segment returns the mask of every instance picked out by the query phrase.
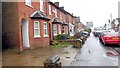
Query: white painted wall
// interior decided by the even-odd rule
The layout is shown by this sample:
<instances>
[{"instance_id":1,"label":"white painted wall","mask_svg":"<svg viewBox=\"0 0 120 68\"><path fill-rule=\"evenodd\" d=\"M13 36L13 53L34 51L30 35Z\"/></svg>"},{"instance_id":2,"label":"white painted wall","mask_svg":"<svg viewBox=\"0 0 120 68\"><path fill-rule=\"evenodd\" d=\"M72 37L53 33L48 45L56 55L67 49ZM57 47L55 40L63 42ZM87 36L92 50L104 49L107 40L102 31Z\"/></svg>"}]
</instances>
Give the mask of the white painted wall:
<instances>
[{"instance_id":1,"label":"white painted wall","mask_svg":"<svg viewBox=\"0 0 120 68\"><path fill-rule=\"evenodd\" d=\"M29 42L29 34L28 25L28 21L27 20L23 20L22 23L22 36L23 40L22 38L23 42L23 47L26 47L24 48L29 47L30 47Z\"/></svg>"}]
</instances>

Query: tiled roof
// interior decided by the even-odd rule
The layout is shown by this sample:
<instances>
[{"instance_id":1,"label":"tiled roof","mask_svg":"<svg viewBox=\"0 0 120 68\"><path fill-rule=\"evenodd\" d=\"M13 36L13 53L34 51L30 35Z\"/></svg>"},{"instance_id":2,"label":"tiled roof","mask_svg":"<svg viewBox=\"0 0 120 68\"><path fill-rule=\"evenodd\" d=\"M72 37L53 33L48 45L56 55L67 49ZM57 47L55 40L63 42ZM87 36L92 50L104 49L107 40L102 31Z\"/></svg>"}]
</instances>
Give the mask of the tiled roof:
<instances>
[{"instance_id":1,"label":"tiled roof","mask_svg":"<svg viewBox=\"0 0 120 68\"><path fill-rule=\"evenodd\" d=\"M68 25L68 23L64 21L63 20L62 25Z\"/></svg>"},{"instance_id":2,"label":"tiled roof","mask_svg":"<svg viewBox=\"0 0 120 68\"><path fill-rule=\"evenodd\" d=\"M35 11L30 17L33 19L41 19L46 20L50 20L50 18L48 17L40 11Z\"/></svg>"},{"instance_id":3,"label":"tiled roof","mask_svg":"<svg viewBox=\"0 0 120 68\"><path fill-rule=\"evenodd\" d=\"M52 23L55 23L62 24L62 21L58 20L58 18L53 18L52 21Z\"/></svg>"}]
</instances>

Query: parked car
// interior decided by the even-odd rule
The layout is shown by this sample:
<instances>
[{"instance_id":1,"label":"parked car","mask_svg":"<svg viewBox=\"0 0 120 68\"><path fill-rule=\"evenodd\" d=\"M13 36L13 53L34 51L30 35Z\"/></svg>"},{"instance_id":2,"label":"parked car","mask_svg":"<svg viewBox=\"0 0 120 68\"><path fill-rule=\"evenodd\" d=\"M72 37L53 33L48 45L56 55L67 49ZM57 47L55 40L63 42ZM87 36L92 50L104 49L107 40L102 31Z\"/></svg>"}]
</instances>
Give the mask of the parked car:
<instances>
[{"instance_id":1,"label":"parked car","mask_svg":"<svg viewBox=\"0 0 120 68\"><path fill-rule=\"evenodd\" d=\"M87 32L85 30L84 32L83 30L82 35L87 38L87 37L91 35Z\"/></svg>"},{"instance_id":2,"label":"parked car","mask_svg":"<svg viewBox=\"0 0 120 68\"><path fill-rule=\"evenodd\" d=\"M116 32L112 30L104 30L100 33L99 38L99 39L102 43L102 41L101 37L108 32Z\"/></svg>"},{"instance_id":3,"label":"parked car","mask_svg":"<svg viewBox=\"0 0 120 68\"><path fill-rule=\"evenodd\" d=\"M102 32L102 30L97 31L99 30L95 31L93 31L93 35L96 37L99 37Z\"/></svg>"},{"instance_id":4,"label":"parked car","mask_svg":"<svg viewBox=\"0 0 120 68\"><path fill-rule=\"evenodd\" d=\"M103 45L112 44L120 44L120 34L119 36L118 32L102 32L101 36L99 38Z\"/></svg>"}]
</instances>

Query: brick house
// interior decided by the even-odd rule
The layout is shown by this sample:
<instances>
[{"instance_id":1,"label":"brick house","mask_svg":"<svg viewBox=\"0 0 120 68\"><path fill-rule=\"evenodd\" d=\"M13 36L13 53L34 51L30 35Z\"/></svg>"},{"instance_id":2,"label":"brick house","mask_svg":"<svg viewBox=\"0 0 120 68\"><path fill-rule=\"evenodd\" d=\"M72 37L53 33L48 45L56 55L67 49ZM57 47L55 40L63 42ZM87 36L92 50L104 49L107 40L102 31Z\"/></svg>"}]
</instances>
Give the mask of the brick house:
<instances>
[{"instance_id":1,"label":"brick house","mask_svg":"<svg viewBox=\"0 0 120 68\"><path fill-rule=\"evenodd\" d=\"M48 2L46 2L46 4L47 8L46 6L47 12L47 16L52 19L49 21L50 29L50 33L49 37L50 35L50 40L56 39L54 38L59 34L68 34L68 23L66 23L65 18L65 13L66 12L62 11L61 7L59 7L59 2L56 2L54 3L50 1Z\"/></svg>"},{"instance_id":2,"label":"brick house","mask_svg":"<svg viewBox=\"0 0 120 68\"><path fill-rule=\"evenodd\" d=\"M49 26L48 21L50 20L46 15L46 9L45 11L44 6L45 6L43 0L41 0L37 2L31 2L31 0L25 0L24 2L24 0L21 2L8 2L10 3L4 2L2 4L2 12L3 10L2 16L3 24L2 24L3 26L2 37L4 37L3 40L3 48L10 47L15 48L13 47L18 48L22 51L24 49L28 48L32 48L43 47L49 45L49 28L48 30ZM45 40L47 41L42 41ZM4 20L5 19L7 20Z\"/></svg>"},{"instance_id":3,"label":"brick house","mask_svg":"<svg viewBox=\"0 0 120 68\"><path fill-rule=\"evenodd\" d=\"M2 5L2 17L3 25L2 23L3 29L2 27L2 32L3 42L2 40L3 45L3 49L9 47L13 48L17 48L21 50L21 51L25 49L33 49L35 48L48 46L50 44L50 40L52 40L59 34L70 34L68 35L74 34L74 29L75 31L74 25L76 21L75 20L77 20L73 18L74 16L68 12L64 10L64 7L59 7L59 2L52 3L51 1L45 2L43 1L45 0L36 0L36 2L32 2L32 0L21 0L21 2L3 2ZM74 21L74 24L73 22Z\"/></svg>"},{"instance_id":4,"label":"brick house","mask_svg":"<svg viewBox=\"0 0 120 68\"><path fill-rule=\"evenodd\" d=\"M69 30L69 34L70 36L74 36L74 28L73 19L73 15L68 12L66 15L66 20L69 24L69 28L68 26Z\"/></svg>"}]
</instances>

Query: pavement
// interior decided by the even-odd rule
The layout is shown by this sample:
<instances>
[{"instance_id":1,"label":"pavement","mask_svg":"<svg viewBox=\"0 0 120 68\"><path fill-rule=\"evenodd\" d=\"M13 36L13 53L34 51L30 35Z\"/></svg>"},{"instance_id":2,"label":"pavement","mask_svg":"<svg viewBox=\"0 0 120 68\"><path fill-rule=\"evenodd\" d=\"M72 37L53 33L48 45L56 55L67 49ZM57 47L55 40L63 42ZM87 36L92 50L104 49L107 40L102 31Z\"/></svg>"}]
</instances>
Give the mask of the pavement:
<instances>
[{"instance_id":1,"label":"pavement","mask_svg":"<svg viewBox=\"0 0 120 68\"><path fill-rule=\"evenodd\" d=\"M54 48L46 47L36 49L24 51L25 52L19 52L14 49L8 49L3 52L2 55L3 59L2 57L2 66L44 66L44 61L51 56L56 55L58 55L60 58L61 63L62 61L62 66L69 66L71 62L75 60L74 58L79 50L78 48L73 48L70 44L70 46L62 48L57 48L59 49Z\"/></svg>"}]
</instances>

